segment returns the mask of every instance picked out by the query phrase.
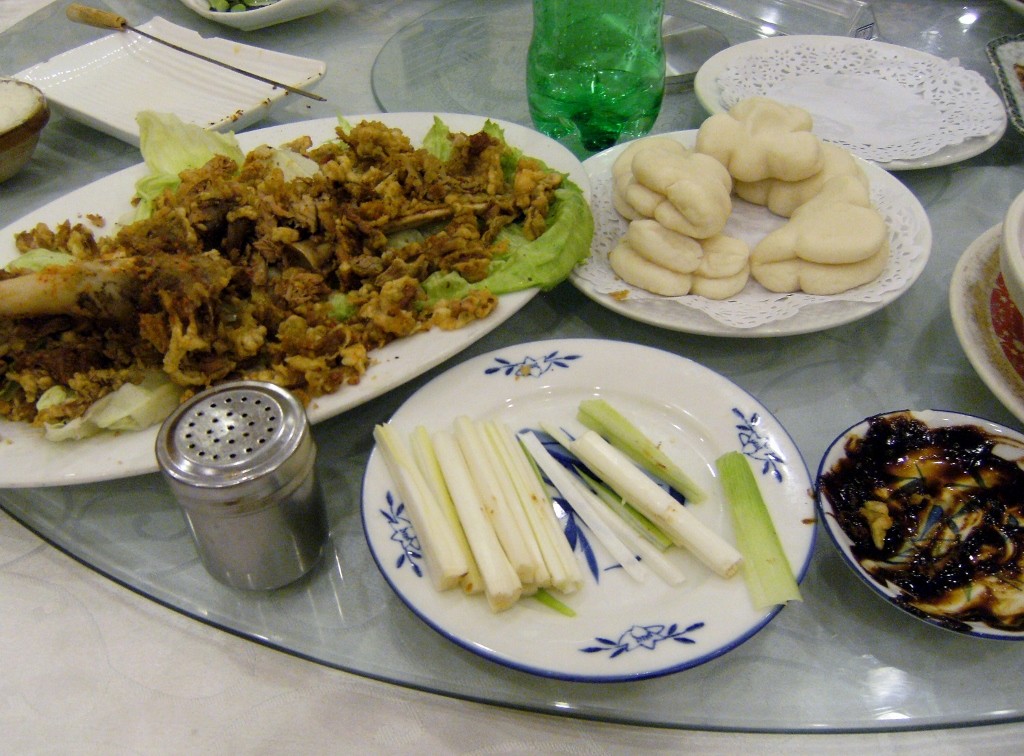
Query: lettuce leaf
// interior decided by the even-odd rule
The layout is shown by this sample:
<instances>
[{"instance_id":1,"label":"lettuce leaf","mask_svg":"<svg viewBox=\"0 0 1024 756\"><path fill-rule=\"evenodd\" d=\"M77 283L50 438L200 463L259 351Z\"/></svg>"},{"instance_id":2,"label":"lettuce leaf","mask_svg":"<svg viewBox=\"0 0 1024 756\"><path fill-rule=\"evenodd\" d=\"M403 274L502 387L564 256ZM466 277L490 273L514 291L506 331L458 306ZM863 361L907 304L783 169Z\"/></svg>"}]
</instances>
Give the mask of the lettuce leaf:
<instances>
[{"instance_id":1,"label":"lettuce leaf","mask_svg":"<svg viewBox=\"0 0 1024 756\"><path fill-rule=\"evenodd\" d=\"M464 297L471 289L486 288L496 295L536 287L546 291L564 280L576 265L588 257L594 230L594 221L588 204L580 188L566 179L556 193L546 232L532 242L525 240L519 226L507 226L498 236L508 242L508 252L492 261L489 274L484 280L471 284L455 272L433 274L424 281L424 288L430 301ZM434 115L434 123L423 139L423 147L441 160L449 160L452 150L449 127L438 117ZM500 160L506 180L512 181L523 151L507 144L502 126L487 118L482 130L506 145Z\"/></svg>"},{"instance_id":2,"label":"lettuce leaf","mask_svg":"<svg viewBox=\"0 0 1024 756\"><path fill-rule=\"evenodd\" d=\"M509 244L508 252L492 261L489 275L482 281L471 284L456 273L434 274L423 283L430 301L464 296L473 288L486 288L497 295L535 287L548 290L564 280L576 265L588 257L594 229L590 208L580 188L567 179L557 191L545 234L531 242L525 240L518 226L507 226L500 234ZM140 201L138 218L146 215L151 201L167 188L176 188L181 170L202 165L217 153L227 155L241 165L245 157L232 133L220 134L181 122L176 116L144 111L138 115L142 152L151 173L137 184ZM437 115L423 140L423 148L441 160L449 160L452 150L449 127ZM504 130L495 122L487 119L482 130L505 144L501 160L503 171L511 181L523 152L505 142ZM301 160L282 158L282 168L290 175L303 175L308 168ZM347 317L344 301L338 301L336 317ZM352 125L339 116L339 128L346 132Z\"/></svg>"},{"instance_id":3,"label":"lettuce leaf","mask_svg":"<svg viewBox=\"0 0 1024 756\"><path fill-rule=\"evenodd\" d=\"M463 297L472 289L485 288L497 295L535 287L548 291L566 278L575 266L589 256L594 229L594 222L589 205L579 187L567 180L555 193L555 200L548 222L547 230L535 240L527 242L518 226L507 226L498 237L509 240L509 252L492 260L489 275L481 281L471 284L455 272L433 274L424 281L424 288L431 302L443 299Z\"/></svg>"},{"instance_id":4,"label":"lettuce leaf","mask_svg":"<svg viewBox=\"0 0 1024 756\"><path fill-rule=\"evenodd\" d=\"M424 137L422 146L426 151L440 160L445 161L450 159L452 151L452 144L450 138L450 129L436 114L433 119L433 124Z\"/></svg>"},{"instance_id":5,"label":"lettuce leaf","mask_svg":"<svg viewBox=\"0 0 1024 756\"><path fill-rule=\"evenodd\" d=\"M175 189L180 183L178 176L184 170L203 166L215 155L224 155L234 160L240 167L246 157L233 133L220 133L204 129L198 125L186 123L173 114L165 114L152 111L141 111L135 117L140 129L140 149L150 173L136 183L136 191L139 201L135 219L147 218L151 212L153 200L167 189Z\"/></svg>"},{"instance_id":6,"label":"lettuce leaf","mask_svg":"<svg viewBox=\"0 0 1024 756\"><path fill-rule=\"evenodd\" d=\"M506 142L503 129L495 122L487 119L482 130L489 135L499 140L506 145L500 160L504 176L508 182L513 180L519 161L523 154L521 149L513 147Z\"/></svg>"},{"instance_id":7,"label":"lettuce leaf","mask_svg":"<svg viewBox=\"0 0 1024 756\"><path fill-rule=\"evenodd\" d=\"M37 248L27 251L7 264L4 268L5 271L17 273L28 273L37 272L47 267L67 265L74 261L74 257L70 253L42 248Z\"/></svg>"},{"instance_id":8,"label":"lettuce leaf","mask_svg":"<svg viewBox=\"0 0 1024 756\"><path fill-rule=\"evenodd\" d=\"M179 405L184 389L176 385L165 374L155 371L146 375L140 384L125 383L116 390L93 403L83 415L65 423L46 424L45 437L52 441L78 440L92 436L104 431L134 431L143 429L163 421ZM65 388L52 387L40 398L41 408L72 399L75 393Z\"/></svg>"}]
</instances>

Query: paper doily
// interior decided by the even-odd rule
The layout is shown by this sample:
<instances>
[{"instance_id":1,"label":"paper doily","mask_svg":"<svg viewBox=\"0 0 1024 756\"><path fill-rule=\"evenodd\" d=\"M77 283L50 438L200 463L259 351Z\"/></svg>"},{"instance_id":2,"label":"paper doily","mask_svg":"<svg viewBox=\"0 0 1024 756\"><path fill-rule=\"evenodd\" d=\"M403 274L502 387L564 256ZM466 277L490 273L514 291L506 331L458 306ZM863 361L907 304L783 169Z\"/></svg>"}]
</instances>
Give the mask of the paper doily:
<instances>
[{"instance_id":1,"label":"paper doily","mask_svg":"<svg viewBox=\"0 0 1024 756\"><path fill-rule=\"evenodd\" d=\"M805 41L790 38L759 53L746 56L729 65L716 79L721 105L726 109L748 96L766 96L805 108L814 116L815 132L825 140L842 145L859 157L880 163L921 158L973 138L986 136L1005 128L1006 114L1001 100L979 73L964 68L955 62L881 42L840 38L812 37Z\"/></svg>"}]
</instances>

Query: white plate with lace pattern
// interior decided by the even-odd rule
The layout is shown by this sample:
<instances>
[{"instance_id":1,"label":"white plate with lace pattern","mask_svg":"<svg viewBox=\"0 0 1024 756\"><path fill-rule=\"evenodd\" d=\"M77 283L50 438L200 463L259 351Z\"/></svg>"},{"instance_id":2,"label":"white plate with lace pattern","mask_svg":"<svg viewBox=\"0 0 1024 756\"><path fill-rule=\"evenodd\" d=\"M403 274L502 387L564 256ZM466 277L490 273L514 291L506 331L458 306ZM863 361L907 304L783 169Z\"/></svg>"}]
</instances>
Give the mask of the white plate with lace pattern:
<instances>
[{"instance_id":1,"label":"white plate with lace pattern","mask_svg":"<svg viewBox=\"0 0 1024 756\"><path fill-rule=\"evenodd\" d=\"M707 60L696 75L694 87L700 103L711 113L722 112L747 96L765 96L802 107L812 114L815 132L824 140L842 145L856 155L890 170L920 169L960 162L983 152L999 141L1007 126L1007 113L1000 97L977 71L965 69L956 61L880 41L821 35L795 35L754 40L730 47Z\"/></svg>"},{"instance_id":2,"label":"white plate with lace pattern","mask_svg":"<svg viewBox=\"0 0 1024 756\"><path fill-rule=\"evenodd\" d=\"M727 451L740 451L748 456L790 564L799 581L808 568L815 540L814 508L807 468L795 444L780 423L754 397L713 371L672 353L632 343L594 339L558 339L510 346L470 359L434 378L407 400L388 422L405 435L422 425L430 432L450 428L460 412L476 419L499 419L515 430L538 428L542 419L579 434L576 412L581 399L603 396L641 427L708 492L708 499L688 508L708 526L732 542L731 523L715 472L714 460ZM505 612L491 613L484 595L465 596L458 589L438 593L424 572L420 546L378 450L370 456L363 484L362 517L369 548L383 576L406 605L431 628L467 650L505 666L546 677L587 682L609 682L649 678L695 667L734 649L767 625L781 608L754 609L742 577L720 578L679 548L665 552L686 574L686 583L672 587L652 574L641 583L626 574L572 515L560 510L560 519L585 575L580 591L560 598L577 613L569 618L527 597Z\"/></svg>"},{"instance_id":3,"label":"white plate with lace pattern","mask_svg":"<svg viewBox=\"0 0 1024 756\"><path fill-rule=\"evenodd\" d=\"M872 202L888 224L890 240L890 260L877 280L834 296L771 292L751 279L739 294L727 300L714 300L696 295L664 297L627 284L617 277L608 263L608 254L622 236L629 224L613 207L611 166L626 145L618 145L583 161L591 183L591 206L595 221L595 234L590 258L572 272L570 279L580 291L603 306L632 319L676 331L726 337L759 337L792 335L829 329L868 316L897 299L918 279L930 255L932 236L930 221L922 205L904 184L886 171L865 160L861 164L870 182ZM764 208L746 202L734 196L725 234L739 238L753 247L761 238L787 221ZM696 130L666 133L690 148L695 144Z\"/></svg>"}]
</instances>

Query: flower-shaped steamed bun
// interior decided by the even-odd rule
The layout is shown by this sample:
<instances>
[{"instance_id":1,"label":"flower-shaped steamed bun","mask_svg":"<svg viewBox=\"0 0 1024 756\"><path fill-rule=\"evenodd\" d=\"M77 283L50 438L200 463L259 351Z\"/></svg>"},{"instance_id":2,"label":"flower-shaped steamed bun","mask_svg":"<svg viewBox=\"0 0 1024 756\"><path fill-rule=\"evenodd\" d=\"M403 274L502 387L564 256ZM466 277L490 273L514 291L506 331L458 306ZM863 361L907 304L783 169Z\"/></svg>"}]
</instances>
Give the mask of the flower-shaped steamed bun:
<instances>
[{"instance_id":1,"label":"flower-shaped steamed bun","mask_svg":"<svg viewBox=\"0 0 1024 756\"><path fill-rule=\"evenodd\" d=\"M677 141L668 137L650 137L630 143L613 164L613 207L627 220L654 218L676 232L697 238L705 238L718 233L723 229L732 209L731 202L732 179L722 165L710 157L693 152Z\"/></svg>"},{"instance_id":2,"label":"flower-shaped steamed bun","mask_svg":"<svg viewBox=\"0 0 1024 756\"><path fill-rule=\"evenodd\" d=\"M853 176L867 188L869 184L868 178L861 166L849 151L837 145L823 142L823 166L817 173L800 181L785 181L777 179L766 179L754 182L735 182L735 192L740 198L752 203L766 206L772 213L789 218L797 208L818 194L825 183L836 176L847 175Z\"/></svg>"},{"instance_id":3,"label":"flower-shaped steamed bun","mask_svg":"<svg viewBox=\"0 0 1024 756\"><path fill-rule=\"evenodd\" d=\"M695 150L713 157L723 164L736 181L753 182L772 178L787 181L798 181L808 178L822 169L822 141L811 133L812 121L810 114L801 108L784 104L764 97L751 97L736 104L728 112L715 114L704 121L698 131Z\"/></svg>"},{"instance_id":4,"label":"flower-shaped steamed bun","mask_svg":"<svg viewBox=\"0 0 1024 756\"><path fill-rule=\"evenodd\" d=\"M635 155L639 150L657 149L673 154L684 155L690 152L683 144L670 137L653 136L630 142L614 162L612 167L613 187L612 199L615 210L628 220L646 217L653 217L655 207L664 200L664 196L639 184L633 176L632 162Z\"/></svg>"},{"instance_id":5,"label":"flower-shaped steamed bun","mask_svg":"<svg viewBox=\"0 0 1024 756\"><path fill-rule=\"evenodd\" d=\"M837 294L874 280L884 268L889 256L888 230L883 218L871 205L868 190L856 177L846 175L833 178L825 183L818 194L796 209L787 223L763 238L752 250L750 260L752 277L767 289L777 292L803 291L807 293L823 295Z\"/></svg>"},{"instance_id":6,"label":"flower-shaped steamed bun","mask_svg":"<svg viewBox=\"0 0 1024 756\"><path fill-rule=\"evenodd\" d=\"M653 148L636 152L631 164L632 174L639 185L663 197L665 201L656 204L652 215L659 223L678 233L701 239L718 234L723 230L732 210L731 197L732 179L722 165L709 156L689 151L685 155L671 154Z\"/></svg>"},{"instance_id":7,"label":"flower-shaped steamed bun","mask_svg":"<svg viewBox=\"0 0 1024 756\"><path fill-rule=\"evenodd\" d=\"M671 231L652 219L640 219L630 223L626 234L609 254L609 262L613 271L625 282L661 296L681 296L692 293L715 299L725 299L738 293L745 285L749 277L749 249L744 242L720 234L706 239L699 240Z\"/></svg>"},{"instance_id":8,"label":"flower-shaped steamed bun","mask_svg":"<svg viewBox=\"0 0 1024 756\"><path fill-rule=\"evenodd\" d=\"M640 219L630 223L623 241L637 251L644 257L654 263L679 273L692 273L700 267L703 251L701 245L696 239L674 232L652 219Z\"/></svg>"},{"instance_id":9,"label":"flower-shaped steamed bun","mask_svg":"<svg viewBox=\"0 0 1024 756\"><path fill-rule=\"evenodd\" d=\"M750 276L750 250L747 244L739 239L720 234L700 242L704 253L700 265L693 275L691 293L703 296L709 299L724 300L734 296L743 290Z\"/></svg>"}]
</instances>

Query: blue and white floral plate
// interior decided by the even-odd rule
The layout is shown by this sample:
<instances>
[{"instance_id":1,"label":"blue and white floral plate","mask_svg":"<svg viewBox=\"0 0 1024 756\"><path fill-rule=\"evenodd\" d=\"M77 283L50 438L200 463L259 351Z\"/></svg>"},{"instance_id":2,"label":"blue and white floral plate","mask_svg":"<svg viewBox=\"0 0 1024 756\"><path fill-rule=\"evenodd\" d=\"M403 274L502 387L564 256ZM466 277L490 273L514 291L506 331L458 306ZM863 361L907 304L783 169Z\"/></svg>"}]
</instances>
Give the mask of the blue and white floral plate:
<instances>
[{"instance_id":1,"label":"blue and white floral plate","mask_svg":"<svg viewBox=\"0 0 1024 756\"><path fill-rule=\"evenodd\" d=\"M625 342L590 339L561 339L510 346L463 362L419 389L389 421L403 433L422 425L432 431L450 427L460 413L479 419L498 417L515 429L538 428L542 419L578 431L576 412L580 400L600 395L632 419L711 494L691 511L731 541L731 526L713 464L719 455L737 449L750 456L786 554L801 580L811 559L815 536L813 491L805 463L789 434L759 401L720 375L692 361L664 351ZM623 681L657 676L697 666L734 649L764 627L780 609L754 610L742 578L722 579L677 549L672 555L688 577L684 585L673 587L652 576L640 584L624 573L583 528L564 518L585 572L585 585L578 593L562 598L577 614L569 618L528 597L500 615L491 612L484 597L435 591L423 569L419 546L378 449L370 457L363 485L362 517L369 547L385 579L412 611L437 632L470 651L505 666L547 677L590 682Z\"/></svg>"}]
</instances>

